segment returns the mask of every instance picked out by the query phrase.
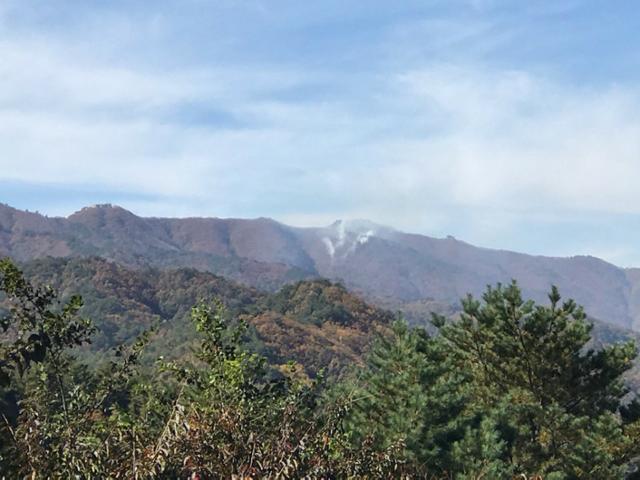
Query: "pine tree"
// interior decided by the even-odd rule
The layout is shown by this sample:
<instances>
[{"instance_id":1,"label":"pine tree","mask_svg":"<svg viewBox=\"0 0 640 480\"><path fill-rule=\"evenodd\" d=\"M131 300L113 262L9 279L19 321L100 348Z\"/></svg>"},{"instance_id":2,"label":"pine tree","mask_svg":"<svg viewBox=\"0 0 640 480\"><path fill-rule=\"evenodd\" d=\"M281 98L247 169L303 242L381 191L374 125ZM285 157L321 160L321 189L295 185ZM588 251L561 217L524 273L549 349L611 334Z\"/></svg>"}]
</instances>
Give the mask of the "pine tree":
<instances>
[{"instance_id":1,"label":"pine tree","mask_svg":"<svg viewBox=\"0 0 640 480\"><path fill-rule=\"evenodd\" d=\"M463 439L453 444L452 465L451 471L455 473L456 480L475 480L484 478L499 479L512 477L512 468L504 458L506 442L501 439L494 422L486 417L477 428L468 428Z\"/></svg>"},{"instance_id":2,"label":"pine tree","mask_svg":"<svg viewBox=\"0 0 640 480\"><path fill-rule=\"evenodd\" d=\"M637 352L633 343L609 346L597 351L587 349L591 328L582 309L570 300L561 304L558 290L554 287L549 295L550 306L543 306L523 300L518 286L514 282L506 287L488 288L481 303L470 296L463 301L463 312L459 320L448 323L441 317L435 317L434 322L440 329L439 339L453 355L463 359L473 374L473 387L476 393L473 407L479 414L493 418L507 443L508 454L516 473L554 475L560 478L620 478L630 455L626 447L619 411L626 392L621 375L631 367Z\"/></svg>"},{"instance_id":3,"label":"pine tree","mask_svg":"<svg viewBox=\"0 0 640 480\"><path fill-rule=\"evenodd\" d=\"M410 329L403 321L397 321L393 326L391 334L377 339L368 357L366 369L361 373L354 391L350 392L354 404L349 423L355 445L370 437L378 449L384 449L399 442L404 446L403 459L421 466L431 473L452 471L452 449L454 442L462 439L468 429L477 419L467 414L466 407L469 402L468 375L443 348L442 343L435 341L421 328Z\"/></svg>"},{"instance_id":4,"label":"pine tree","mask_svg":"<svg viewBox=\"0 0 640 480\"><path fill-rule=\"evenodd\" d=\"M418 330L409 329L405 323L398 321L393 326L390 337L379 337L372 348L367 361L367 369L363 374L355 391L351 392L354 403L351 421L355 442L362 442L366 436L371 436L375 444L381 448L385 448L399 441L410 445L416 442L422 428L422 414L425 404L425 398L421 378L426 366L426 358L422 352L427 335Z\"/></svg>"}]
</instances>

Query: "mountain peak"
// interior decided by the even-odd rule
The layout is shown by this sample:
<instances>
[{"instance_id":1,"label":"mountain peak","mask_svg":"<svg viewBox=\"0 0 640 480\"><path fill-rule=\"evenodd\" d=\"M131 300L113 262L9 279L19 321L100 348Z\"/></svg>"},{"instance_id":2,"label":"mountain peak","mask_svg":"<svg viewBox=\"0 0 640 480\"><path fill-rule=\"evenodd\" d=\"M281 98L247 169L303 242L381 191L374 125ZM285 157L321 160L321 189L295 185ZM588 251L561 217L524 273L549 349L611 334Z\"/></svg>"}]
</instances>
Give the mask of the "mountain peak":
<instances>
[{"instance_id":1,"label":"mountain peak","mask_svg":"<svg viewBox=\"0 0 640 480\"><path fill-rule=\"evenodd\" d=\"M136 215L120 206L107 203L103 204L97 204L85 207L75 212L68 217L70 220L94 217L98 216L121 217L137 217Z\"/></svg>"},{"instance_id":2,"label":"mountain peak","mask_svg":"<svg viewBox=\"0 0 640 480\"><path fill-rule=\"evenodd\" d=\"M101 211L122 211L133 214L129 211L120 206L109 203L104 203L102 204L95 204L88 206L84 207L77 211L72 214L73 215L84 212Z\"/></svg>"}]
</instances>

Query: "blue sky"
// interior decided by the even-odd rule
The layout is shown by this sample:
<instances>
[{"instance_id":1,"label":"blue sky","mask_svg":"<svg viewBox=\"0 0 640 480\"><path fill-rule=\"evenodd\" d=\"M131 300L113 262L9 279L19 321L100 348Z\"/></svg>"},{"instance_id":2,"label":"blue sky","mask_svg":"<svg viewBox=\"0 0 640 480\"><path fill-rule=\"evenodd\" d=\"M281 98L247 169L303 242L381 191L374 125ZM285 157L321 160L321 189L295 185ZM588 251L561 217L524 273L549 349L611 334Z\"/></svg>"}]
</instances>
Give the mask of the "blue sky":
<instances>
[{"instance_id":1,"label":"blue sky","mask_svg":"<svg viewBox=\"0 0 640 480\"><path fill-rule=\"evenodd\" d=\"M112 202L143 215L168 216L272 217L294 225L325 225L339 218L365 218L404 230L437 236L452 235L478 245L551 255L593 254L623 266L640 265L640 14L637 3L569 0L539 1L269 1L250 0L58 1L0 0L0 201L51 215L66 215L88 204Z\"/></svg>"}]
</instances>

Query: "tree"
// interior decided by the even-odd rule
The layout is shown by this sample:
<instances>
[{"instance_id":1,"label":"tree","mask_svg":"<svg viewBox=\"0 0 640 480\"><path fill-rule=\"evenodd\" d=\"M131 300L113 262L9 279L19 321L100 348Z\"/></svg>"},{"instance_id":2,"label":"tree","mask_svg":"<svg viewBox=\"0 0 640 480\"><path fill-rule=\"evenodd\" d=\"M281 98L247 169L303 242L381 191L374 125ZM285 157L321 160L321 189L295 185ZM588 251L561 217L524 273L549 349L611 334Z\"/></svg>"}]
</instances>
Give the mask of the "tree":
<instances>
[{"instance_id":1,"label":"tree","mask_svg":"<svg viewBox=\"0 0 640 480\"><path fill-rule=\"evenodd\" d=\"M15 375L21 376L34 363L40 363L48 359L53 365L59 364L66 349L88 342L94 330L90 321L80 317L78 313L83 304L80 296L72 296L66 304L62 305L56 298L55 292L51 288L43 287L37 288L27 281L20 270L7 259L1 259L0 264L0 292L4 292L10 305L8 314L0 319L0 327L4 335L0 348L0 386L8 386L16 380Z\"/></svg>"},{"instance_id":2,"label":"tree","mask_svg":"<svg viewBox=\"0 0 640 480\"><path fill-rule=\"evenodd\" d=\"M477 420L467 413L468 395L468 376L466 370L457 368L455 358L442 348L442 343L428 336L424 329L408 327L404 321L400 320L393 325L391 333L377 338L367 358L366 369L352 385L350 395L353 405L348 422L354 444L360 444L369 438L378 450L398 444L405 446L400 452L400 458L412 464L416 470L424 469L432 474L450 473L454 469L453 448L455 442L463 439L468 429Z\"/></svg>"},{"instance_id":3,"label":"tree","mask_svg":"<svg viewBox=\"0 0 640 480\"><path fill-rule=\"evenodd\" d=\"M264 358L245 350L242 342L247 327L240 321L228 321L222 303L200 304L192 309L192 320L201 340L190 359L168 362L160 359L158 365L142 370L137 362L150 336L144 333L133 345L119 347L110 361L92 368L74 359L73 348L85 341L92 330L90 322L77 316L82 302L78 297L59 307L54 290L32 286L12 263L4 261L0 286L13 304L3 323L10 334L2 337L1 361L6 385L17 392L19 412L12 420L5 416L0 435L0 470L10 478L162 478L229 478L233 476L269 478L389 478L403 472L395 448L377 449L371 444L352 448L345 438L343 403L325 407L320 401L324 385L322 378L308 384L272 374Z\"/></svg>"},{"instance_id":4,"label":"tree","mask_svg":"<svg viewBox=\"0 0 640 480\"><path fill-rule=\"evenodd\" d=\"M427 340L425 332L408 328L405 323L399 321L394 324L391 335L378 337L367 358L367 367L350 395L355 401L351 420L355 442L361 442L369 435L379 448L385 448L399 441L411 446L416 443L421 431L423 412L426 400L422 377L427 361L423 352L424 344ZM412 450L410 446L407 453L411 456Z\"/></svg>"},{"instance_id":5,"label":"tree","mask_svg":"<svg viewBox=\"0 0 640 480\"><path fill-rule=\"evenodd\" d=\"M637 354L636 347L632 342L609 346L597 351L587 348L592 326L587 322L585 312L571 300L562 303L557 289L553 287L549 296L550 306L543 306L523 300L518 285L514 282L505 287L488 288L481 302L469 296L463 302L463 312L458 320L450 322L439 316L433 318L440 331L439 340L452 354L463 360L473 375L474 403L471 407L484 417L492 418L506 443L506 450L516 473L553 475L558 478L621 478L631 454L619 412L626 392L621 375L630 368Z\"/></svg>"},{"instance_id":6,"label":"tree","mask_svg":"<svg viewBox=\"0 0 640 480\"><path fill-rule=\"evenodd\" d=\"M146 332L132 345L118 347L111 358L98 365L83 364L74 357L74 348L87 341L94 327L79 314L82 302L77 296L62 304L52 289L32 285L11 262L0 261L0 291L3 305L10 304L0 324L0 379L2 388L14 396L13 412L3 407L0 434L0 469L8 478L182 478L196 475L202 479L234 476L260 478L386 478L509 479L514 475L542 475L546 480L637 478L640 402L624 402L628 391L621 378L638 354L632 343L589 349L591 327L582 309L569 300L563 303L554 287L547 307L523 300L516 284L488 289L480 302L468 296L459 319L433 318L440 334L432 336L399 320L375 341L365 364L350 381L335 381L330 390L322 373L314 381L302 380L293 372L275 373L263 357L246 349L246 324L228 317L221 302L200 303L192 309L191 320L200 339L189 356L143 368L138 361L151 336Z\"/></svg>"}]
</instances>

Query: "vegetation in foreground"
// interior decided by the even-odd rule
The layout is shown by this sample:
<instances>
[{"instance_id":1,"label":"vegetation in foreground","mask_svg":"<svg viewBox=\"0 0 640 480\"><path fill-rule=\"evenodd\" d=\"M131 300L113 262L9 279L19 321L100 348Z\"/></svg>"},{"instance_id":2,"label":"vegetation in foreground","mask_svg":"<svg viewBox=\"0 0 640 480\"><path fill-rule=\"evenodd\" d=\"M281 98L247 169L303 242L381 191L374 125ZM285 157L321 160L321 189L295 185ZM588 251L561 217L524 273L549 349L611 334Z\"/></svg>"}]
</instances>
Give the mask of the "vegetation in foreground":
<instances>
[{"instance_id":1,"label":"vegetation in foreground","mask_svg":"<svg viewBox=\"0 0 640 480\"><path fill-rule=\"evenodd\" d=\"M242 321L227 321L220 303L196 305L191 320L201 339L193 354L176 361L159 358L152 368L140 367L138 359L153 335L142 334L135 344L118 348L112 360L90 366L75 358L75 348L90 340L94 332L91 322L80 315L82 300L76 296L61 305L52 289L32 285L10 261L0 262L0 287L13 307L1 321L0 368L1 394L0 471L7 478L371 478L498 479L506 478L585 479L637 478L640 432L640 405L630 399L622 379L638 353L633 342L588 351L591 329L581 308L571 301L562 302L556 289L552 289L548 307L524 301L516 284L488 289L481 301L470 297L463 301L463 314L455 321L433 318L440 334L433 336L400 322L375 341L365 365L338 378L309 380L293 372L275 373L263 358L242 348L246 328Z\"/></svg>"}]
</instances>

